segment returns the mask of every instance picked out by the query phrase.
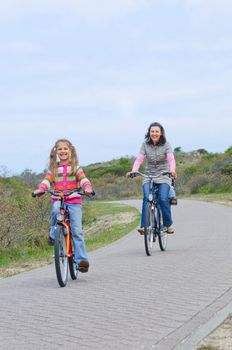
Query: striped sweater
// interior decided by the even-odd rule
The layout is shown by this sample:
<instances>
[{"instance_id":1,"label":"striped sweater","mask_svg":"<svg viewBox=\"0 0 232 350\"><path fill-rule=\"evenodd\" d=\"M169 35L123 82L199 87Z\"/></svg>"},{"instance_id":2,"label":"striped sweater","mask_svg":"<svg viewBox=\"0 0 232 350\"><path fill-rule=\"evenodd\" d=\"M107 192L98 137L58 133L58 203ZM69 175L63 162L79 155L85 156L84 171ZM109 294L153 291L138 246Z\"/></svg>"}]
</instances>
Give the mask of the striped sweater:
<instances>
[{"instance_id":1,"label":"striped sweater","mask_svg":"<svg viewBox=\"0 0 232 350\"><path fill-rule=\"evenodd\" d=\"M89 189L87 190L92 191L91 183L87 178L82 168L80 167L77 168L76 174L70 175L71 170L71 166L68 164L57 164L58 168L57 176L56 174L55 178L52 173L48 171L43 181L40 183L39 188L41 191L45 191L53 187L55 191L61 190L65 193L77 188L81 188L84 190ZM65 198L65 202L72 204L82 204L82 198L78 193L73 193L73 194ZM56 197L52 197L54 201L58 199Z\"/></svg>"}]
</instances>

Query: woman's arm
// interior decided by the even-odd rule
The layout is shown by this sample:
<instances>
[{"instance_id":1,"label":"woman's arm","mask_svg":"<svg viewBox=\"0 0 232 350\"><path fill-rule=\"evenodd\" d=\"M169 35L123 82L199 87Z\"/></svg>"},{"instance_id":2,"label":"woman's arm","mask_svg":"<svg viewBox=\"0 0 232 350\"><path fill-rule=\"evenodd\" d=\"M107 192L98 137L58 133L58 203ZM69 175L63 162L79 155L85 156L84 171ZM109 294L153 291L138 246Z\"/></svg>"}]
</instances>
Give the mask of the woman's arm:
<instances>
[{"instance_id":1,"label":"woman's arm","mask_svg":"<svg viewBox=\"0 0 232 350\"><path fill-rule=\"evenodd\" d=\"M168 152L170 153L167 153L167 159L169 166L170 172L171 172L173 177L176 178L176 164L174 154L172 152Z\"/></svg>"},{"instance_id":2,"label":"woman's arm","mask_svg":"<svg viewBox=\"0 0 232 350\"><path fill-rule=\"evenodd\" d=\"M139 169L144 160L144 156L145 157L143 154L139 154L134 163L132 168L132 172L137 172Z\"/></svg>"}]
</instances>

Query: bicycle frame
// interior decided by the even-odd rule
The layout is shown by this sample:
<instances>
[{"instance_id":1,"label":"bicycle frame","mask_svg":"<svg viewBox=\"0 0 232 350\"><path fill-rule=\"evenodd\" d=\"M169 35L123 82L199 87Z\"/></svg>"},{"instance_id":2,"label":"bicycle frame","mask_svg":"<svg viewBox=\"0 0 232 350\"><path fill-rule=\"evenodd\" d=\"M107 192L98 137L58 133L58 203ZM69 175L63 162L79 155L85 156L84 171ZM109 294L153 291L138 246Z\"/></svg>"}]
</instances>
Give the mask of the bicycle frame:
<instances>
[{"instance_id":1,"label":"bicycle frame","mask_svg":"<svg viewBox=\"0 0 232 350\"><path fill-rule=\"evenodd\" d=\"M64 195L62 191L59 195L60 205L60 212L59 212L56 217L58 226L59 225L62 225L65 229L67 233L65 236L66 244L66 251L67 257L72 257L73 255L72 247L71 242L71 230L69 218L69 212L67 208L65 210Z\"/></svg>"},{"instance_id":2,"label":"bicycle frame","mask_svg":"<svg viewBox=\"0 0 232 350\"><path fill-rule=\"evenodd\" d=\"M85 195L84 190L76 189L64 194L62 191L56 191L56 192L48 190L46 191L52 195L52 196L59 197L60 205L59 211L56 216L57 222L56 232L55 236L54 245L54 252L55 266L58 283L62 287L66 286L68 278L68 265L69 269L70 275L73 280L77 279L78 270L73 258L74 254L72 248L72 239L70 223L69 216L69 212L67 208L65 208L65 197L69 196L75 192L81 195ZM42 192L37 194L33 193L32 194L33 197L44 194L46 192ZM91 196L95 196L94 190L91 194Z\"/></svg>"},{"instance_id":3,"label":"bicycle frame","mask_svg":"<svg viewBox=\"0 0 232 350\"><path fill-rule=\"evenodd\" d=\"M164 227L162 221L162 212L158 200L157 196L158 188L157 184L155 182L155 177L144 174L138 171L138 172L130 174L132 178L138 174L145 178L149 179L149 189L148 204L146 210L144 233L145 250L147 255L150 256L152 253L153 241L154 243L158 235L159 244L161 251L166 250L167 242L167 231ZM164 173L170 176L170 172Z\"/></svg>"}]
</instances>

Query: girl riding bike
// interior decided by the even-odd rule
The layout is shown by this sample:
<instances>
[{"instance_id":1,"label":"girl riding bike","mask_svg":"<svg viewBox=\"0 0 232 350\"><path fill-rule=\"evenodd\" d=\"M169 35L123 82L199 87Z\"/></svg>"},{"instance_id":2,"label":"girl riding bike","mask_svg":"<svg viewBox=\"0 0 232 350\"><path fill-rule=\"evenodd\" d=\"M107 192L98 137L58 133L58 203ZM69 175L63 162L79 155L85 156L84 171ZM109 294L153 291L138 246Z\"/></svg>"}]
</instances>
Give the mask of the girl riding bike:
<instances>
[{"instance_id":1,"label":"girl riding bike","mask_svg":"<svg viewBox=\"0 0 232 350\"><path fill-rule=\"evenodd\" d=\"M70 141L66 139L59 139L52 148L50 154L50 162L49 167L50 169L43 180L39 185L39 188L34 191L34 195L39 195L50 189L51 185L56 192L60 190L65 193L78 188L82 188L87 196L92 194L92 187L83 170L78 164L78 160L76 150ZM65 197L65 205L69 212L71 229L74 246L74 261L77 265L77 269L81 272L88 272L89 264L82 228L82 197L78 194L74 192L72 195ZM51 225L50 234L48 240L48 245L54 245L54 241L57 221L56 216L59 211L60 202L57 197L53 196L52 197Z\"/></svg>"}]
</instances>

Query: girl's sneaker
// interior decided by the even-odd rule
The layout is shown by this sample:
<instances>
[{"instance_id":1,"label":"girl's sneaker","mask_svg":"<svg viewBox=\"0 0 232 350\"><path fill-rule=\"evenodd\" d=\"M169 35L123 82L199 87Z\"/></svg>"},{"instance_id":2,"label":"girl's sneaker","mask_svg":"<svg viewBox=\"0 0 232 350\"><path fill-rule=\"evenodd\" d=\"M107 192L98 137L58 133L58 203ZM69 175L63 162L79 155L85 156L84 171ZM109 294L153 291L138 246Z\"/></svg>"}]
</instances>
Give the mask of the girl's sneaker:
<instances>
[{"instance_id":1,"label":"girl's sneaker","mask_svg":"<svg viewBox=\"0 0 232 350\"><path fill-rule=\"evenodd\" d=\"M81 272L84 273L88 272L89 266L89 262L87 260L84 260L80 261L80 262L77 269Z\"/></svg>"}]
</instances>

